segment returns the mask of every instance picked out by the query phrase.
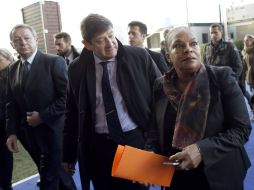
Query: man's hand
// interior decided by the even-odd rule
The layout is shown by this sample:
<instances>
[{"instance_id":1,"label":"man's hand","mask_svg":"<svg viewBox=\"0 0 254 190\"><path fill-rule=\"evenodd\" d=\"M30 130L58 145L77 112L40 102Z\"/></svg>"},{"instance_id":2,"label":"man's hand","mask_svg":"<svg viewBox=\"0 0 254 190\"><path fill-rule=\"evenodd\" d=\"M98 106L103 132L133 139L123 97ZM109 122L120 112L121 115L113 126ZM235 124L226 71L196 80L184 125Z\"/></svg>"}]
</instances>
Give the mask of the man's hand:
<instances>
[{"instance_id":1,"label":"man's hand","mask_svg":"<svg viewBox=\"0 0 254 190\"><path fill-rule=\"evenodd\" d=\"M201 152L200 154L199 147L198 148L197 144L193 144L186 147L180 152L177 153L169 158L169 162L170 160L172 162L177 161L181 163L175 168L182 170L187 170L197 168L200 163L201 163L202 159Z\"/></svg>"},{"instance_id":2,"label":"man's hand","mask_svg":"<svg viewBox=\"0 0 254 190\"><path fill-rule=\"evenodd\" d=\"M7 140L6 143L7 146L9 150L10 151L14 153L15 153L19 152L17 144L17 136L15 135L10 135Z\"/></svg>"},{"instance_id":3,"label":"man's hand","mask_svg":"<svg viewBox=\"0 0 254 190\"><path fill-rule=\"evenodd\" d=\"M40 117L38 112L36 111L32 111L34 112L27 112L27 121L29 125L34 127L37 126L43 122Z\"/></svg>"},{"instance_id":4,"label":"man's hand","mask_svg":"<svg viewBox=\"0 0 254 190\"><path fill-rule=\"evenodd\" d=\"M63 161L62 165L65 171L71 175L74 175L75 171L75 164L72 164L64 162Z\"/></svg>"}]
</instances>

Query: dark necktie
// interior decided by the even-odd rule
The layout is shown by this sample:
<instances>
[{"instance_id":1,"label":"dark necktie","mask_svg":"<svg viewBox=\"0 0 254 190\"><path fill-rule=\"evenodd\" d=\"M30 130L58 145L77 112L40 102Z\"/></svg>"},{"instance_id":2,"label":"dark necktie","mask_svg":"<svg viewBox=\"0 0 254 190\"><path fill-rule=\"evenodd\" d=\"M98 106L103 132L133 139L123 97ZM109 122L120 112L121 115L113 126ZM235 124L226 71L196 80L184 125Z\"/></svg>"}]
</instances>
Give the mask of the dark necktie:
<instances>
[{"instance_id":1,"label":"dark necktie","mask_svg":"<svg viewBox=\"0 0 254 190\"><path fill-rule=\"evenodd\" d=\"M23 88L25 84L29 73L30 67L30 63L26 61L22 63L22 82Z\"/></svg>"},{"instance_id":2,"label":"dark necktie","mask_svg":"<svg viewBox=\"0 0 254 190\"><path fill-rule=\"evenodd\" d=\"M70 61L68 58L64 59L66 60L67 67L69 65Z\"/></svg>"},{"instance_id":3,"label":"dark necktie","mask_svg":"<svg viewBox=\"0 0 254 190\"><path fill-rule=\"evenodd\" d=\"M106 118L109 132L109 136L117 143L122 144L123 142L123 133L120 122L118 116L114 100L110 85L108 72L107 65L108 62L103 62L99 63L101 64L103 68L102 83L101 81L102 90L102 94L105 110Z\"/></svg>"}]
</instances>

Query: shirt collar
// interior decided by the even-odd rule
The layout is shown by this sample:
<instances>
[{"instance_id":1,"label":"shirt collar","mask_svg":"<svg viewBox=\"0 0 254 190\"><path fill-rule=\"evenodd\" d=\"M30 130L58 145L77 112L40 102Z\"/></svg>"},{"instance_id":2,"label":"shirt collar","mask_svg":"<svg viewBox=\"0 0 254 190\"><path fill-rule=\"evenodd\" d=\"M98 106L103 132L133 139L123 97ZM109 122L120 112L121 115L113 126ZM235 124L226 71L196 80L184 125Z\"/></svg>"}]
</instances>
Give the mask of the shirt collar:
<instances>
[{"instance_id":1,"label":"shirt collar","mask_svg":"<svg viewBox=\"0 0 254 190\"><path fill-rule=\"evenodd\" d=\"M37 47L36 49L32 55L27 59L26 60L21 57L21 59L22 63L26 61L30 64L32 64L36 54L38 50Z\"/></svg>"},{"instance_id":2,"label":"shirt collar","mask_svg":"<svg viewBox=\"0 0 254 190\"><path fill-rule=\"evenodd\" d=\"M95 64L98 64L102 62L106 62L105 61L105 60L102 60L99 58L94 54L93 53L94 56ZM111 62L116 61L116 60L115 56L114 58L112 58L108 60L107 59L106 61Z\"/></svg>"},{"instance_id":3,"label":"shirt collar","mask_svg":"<svg viewBox=\"0 0 254 190\"><path fill-rule=\"evenodd\" d=\"M71 52L69 56L65 57L65 59L69 59L69 61L72 61L74 58L73 52Z\"/></svg>"}]
</instances>

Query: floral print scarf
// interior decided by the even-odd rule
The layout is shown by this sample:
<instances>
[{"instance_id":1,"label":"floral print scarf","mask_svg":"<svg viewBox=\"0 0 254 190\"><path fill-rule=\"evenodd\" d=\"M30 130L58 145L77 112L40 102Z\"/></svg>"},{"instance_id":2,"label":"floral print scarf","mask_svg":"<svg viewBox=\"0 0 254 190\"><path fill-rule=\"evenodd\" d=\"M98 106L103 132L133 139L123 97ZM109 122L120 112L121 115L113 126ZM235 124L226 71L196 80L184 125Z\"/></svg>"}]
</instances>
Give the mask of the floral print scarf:
<instances>
[{"instance_id":1,"label":"floral print scarf","mask_svg":"<svg viewBox=\"0 0 254 190\"><path fill-rule=\"evenodd\" d=\"M169 101L173 107L177 112L175 127L173 136L172 147L184 148L189 145L194 143L199 140L203 138L204 133L206 125L208 110L210 102L210 92L208 76L205 66L202 63L200 68L186 87L185 91L181 94L179 90L175 86L177 78L176 71L173 69L164 76L164 91Z\"/></svg>"}]
</instances>

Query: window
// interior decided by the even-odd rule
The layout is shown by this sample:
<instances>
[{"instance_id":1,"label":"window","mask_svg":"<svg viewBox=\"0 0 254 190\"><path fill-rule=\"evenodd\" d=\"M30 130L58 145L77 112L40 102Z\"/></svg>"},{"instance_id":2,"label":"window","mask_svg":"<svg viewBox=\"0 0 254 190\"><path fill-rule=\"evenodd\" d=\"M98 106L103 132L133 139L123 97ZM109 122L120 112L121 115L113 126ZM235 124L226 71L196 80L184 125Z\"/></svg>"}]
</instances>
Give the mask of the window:
<instances>
[{"instance_id":1,"label":"window","mask_svg":"<svg viewBox=\"0 0 254 190\"><path fill-rule=\"evenodd\" d=\"M202 33L202 43L208 43L208 33Z\"/></svg>"},{"instance_id":2,"label":"window","mask_svg":"<svg viewBox=\"0 0 254 190\"><path fill-rule=\"evenodd\" d=\"M234 33L230 33L230 39L234 39Z\"/></svg>"}]
</instances>

